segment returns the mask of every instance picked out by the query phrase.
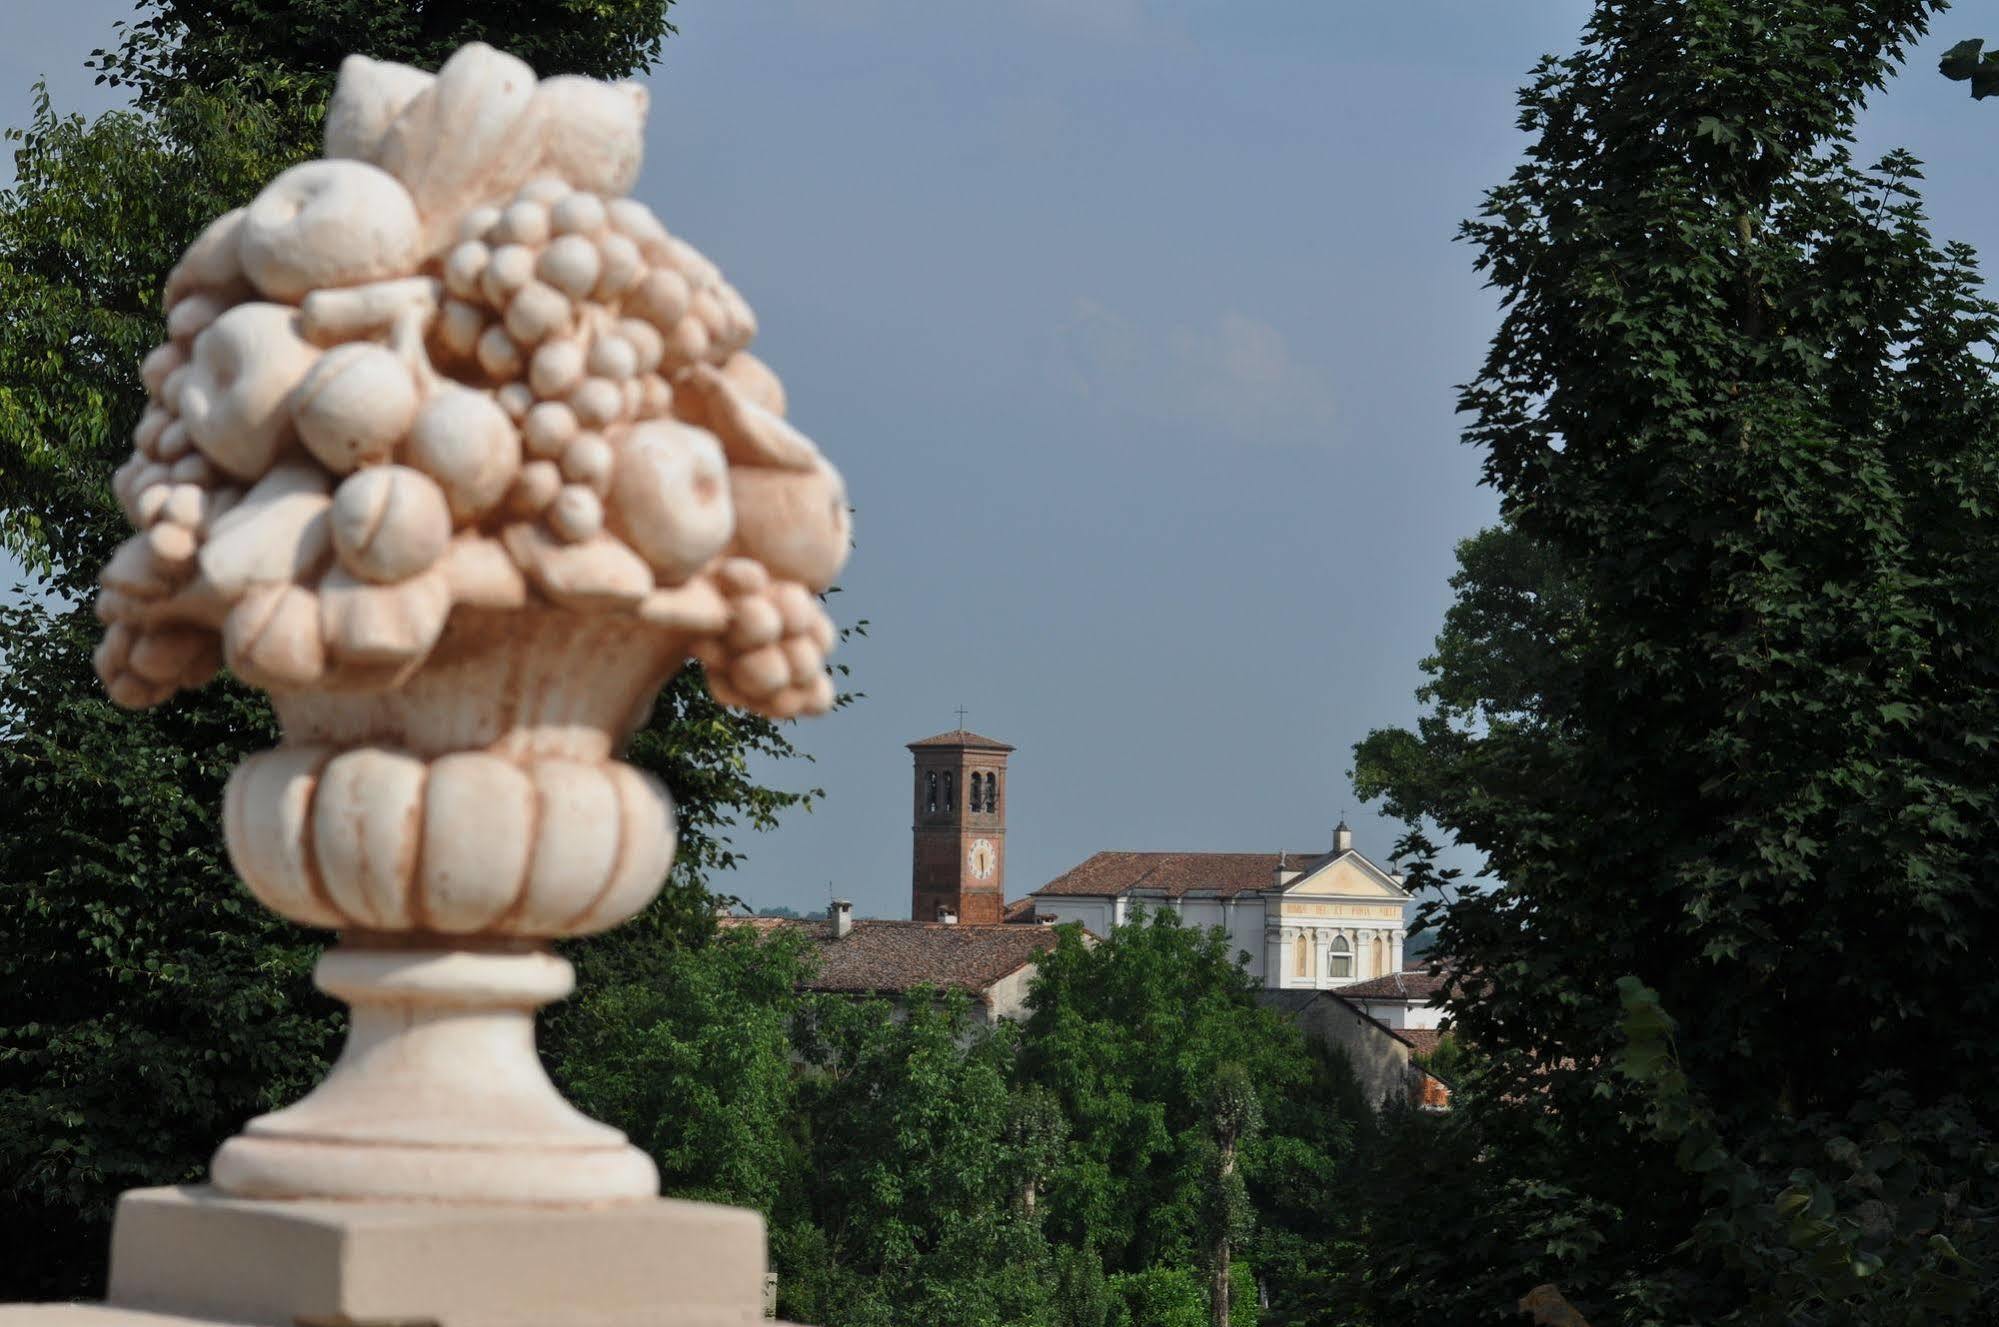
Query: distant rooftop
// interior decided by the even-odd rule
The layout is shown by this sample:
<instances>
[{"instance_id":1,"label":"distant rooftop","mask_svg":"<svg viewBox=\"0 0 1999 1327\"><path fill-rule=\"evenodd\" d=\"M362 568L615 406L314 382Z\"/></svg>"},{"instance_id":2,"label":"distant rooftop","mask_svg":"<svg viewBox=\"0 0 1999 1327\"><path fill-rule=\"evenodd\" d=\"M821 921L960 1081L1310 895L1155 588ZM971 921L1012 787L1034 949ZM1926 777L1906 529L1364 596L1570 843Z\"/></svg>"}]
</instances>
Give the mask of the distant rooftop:
<instances>
[{"instance_id":1,"label":"distant rooftop","mask_svg":"<svg viewBox=\"0 0 1999 1327\"><path fill-rule=\"evenodd\" d=\"M959 728L907 744L907 748L913 750L924 748L947 747L963 747L1010 752L1015 749L1012 745Z\"/></svg>"},{"instance_id":2,"label":"distant rooftop","mask_svg":"<svg viewBox=\"0 0 1999 1327\"><path fill-rule=\"evenodd\" d=\"M1058 940L1054 928L1013 924L954 924L897 920L854 920L847 936L835 938L831 921L759 917L726 917L718 920L724 927L747 927L765 935L780 929L799 929L818 944L819 971L802 984L805 989L829 993L898 995L921 986L979 994L1054 948Z\"/></svg>"},{"instance_id":3,"label":"distant rooftop","mask_svg":"<svg viewBox=\"0 0 1999 1327\"><path fill-rule=\"evenodd\" d=\"M1430 974L1427 970L1405 968L1403 971L1339 987L1337 992L1347 998L1359 999L1425 1001L1446 984L1447 977Z\"/></svg>"},{"instance_id":4,"label":"distant rooftop","mask_svg":"<svg viewBox=\"0 0 1999 1327\"><path fill-rule=\"evenodd\" d=\"M1282 853L1179 852L1099 852L1034 892L1040 895L1119 896L1137 889L1176 898L1191 892L1213 893L1226 898L1246 891L1271 890L1280 861L1289 869L1305 872L1335 855L1321 851Z\"/></svg>"}]
</instances>

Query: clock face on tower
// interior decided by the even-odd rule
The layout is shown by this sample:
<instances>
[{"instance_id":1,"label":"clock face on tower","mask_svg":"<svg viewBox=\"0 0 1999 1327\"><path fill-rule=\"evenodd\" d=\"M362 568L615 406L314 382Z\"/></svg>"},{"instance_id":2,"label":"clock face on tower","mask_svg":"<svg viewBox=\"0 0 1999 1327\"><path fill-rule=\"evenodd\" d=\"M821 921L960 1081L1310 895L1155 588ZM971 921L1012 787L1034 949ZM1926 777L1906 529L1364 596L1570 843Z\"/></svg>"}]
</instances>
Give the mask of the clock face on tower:
<instances>
[{"instance_id":1,"label":"clock face on tower","mask_svg":"<svg viewBox=\"0 0 1999 1327\"><path fill-rule=\"evenodd\" d=\"M996 852L990 840L984 838L974 839L970 847L967 860L968 867L974 877L981 879L990 878L996 866Z\"/></svg>"}]
</instances>

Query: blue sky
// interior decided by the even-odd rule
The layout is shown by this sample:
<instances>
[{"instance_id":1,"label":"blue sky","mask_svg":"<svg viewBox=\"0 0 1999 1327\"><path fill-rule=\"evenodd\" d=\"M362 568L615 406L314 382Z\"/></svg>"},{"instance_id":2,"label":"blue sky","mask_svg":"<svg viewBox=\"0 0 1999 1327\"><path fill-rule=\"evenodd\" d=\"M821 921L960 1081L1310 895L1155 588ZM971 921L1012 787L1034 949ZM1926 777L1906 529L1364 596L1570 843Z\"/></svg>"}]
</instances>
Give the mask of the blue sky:
<instances>
[{"instance_id":1,"label":"blue sky","mask_svg":"<svg viewBox=\"0 0 1999 1327\"><path fill-rule=\"evenodd\" d=\"M1453 415L1454 386L1474 373L1497 312L1453 230L1519 155L1513 92L1540 53L1570 49L1589 7L1574 0L1420 0L1385 6L1334 0L1015 0L684 0L657 73L640 198L722 265L759 311L762 354L787 380L794 418L844 469L857 508L857 547L834 610L872 626L842 654L868 698L795 734L817 763L769 773L828 793L816 812L744 842L750 862L724 885L757 904L822 905L830 884L868 915L908 915L908 741L951 727L962 703L971 728L1014 743L1007 887L1018 896L1100 849L1298 850L1322 846L1344 811L1363 850L1384 858L1396 831L1355 803L1347 778L1352 743L1372 727L1411 720L1418 668L1447 604L1453 546L1494 514ZM1927 161L1938 233L1983 243L1996 210L1989 150L1999 115L1933 73L1940 49L1978 30L1962 10L1919 50L1866 125L1868 149L1907 144ZM46 75L58 107L94 111L109 103L80 65L131 6L123 0L10 7L0 116L23 122L32 78Z\"/></svg>"}]
</instances>

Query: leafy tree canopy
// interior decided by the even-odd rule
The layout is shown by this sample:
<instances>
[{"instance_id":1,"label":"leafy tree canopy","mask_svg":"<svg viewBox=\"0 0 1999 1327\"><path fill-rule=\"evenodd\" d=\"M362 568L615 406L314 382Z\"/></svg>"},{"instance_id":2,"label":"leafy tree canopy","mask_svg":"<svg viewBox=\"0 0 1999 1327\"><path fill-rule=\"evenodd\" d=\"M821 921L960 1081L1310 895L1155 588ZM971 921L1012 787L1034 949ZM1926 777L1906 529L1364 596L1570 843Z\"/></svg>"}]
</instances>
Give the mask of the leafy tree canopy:
<instances>
[{"instance_id":1,"label":"leafy tree canopy","mask_svg":"<svg viewBox=\"0 0 1999 1327\"><path fill-rule=\"evenodd\" d=\"M1958 1258L1991 1243L1992 1150L1986 1114L1999 1058L1984 1030L1999 980L1964 961L1993 944L1999 840L1989 749L1999 717L1999 398L1990 367L1999 321L1970 248L1932 239L1917 195L1921 164L1899 151L1866 168L1850 154L1856 115L1940 6L1911 0L1834 7L1802 0L1604 0L1573 55L1544 61L1520 97L1528 156L1463 231L1507 310L1482 370L1460 399L1505 524L1468 544L1417 733L1371 737L1356 754L1373 790L1485 855L1495 888L1429 907L1443 953L1476 977L1453 1001L1457 1037L1478 1050L1432 1155L1470 1198L1463 1221L1383 1243L1388 1264L1422 1271L1385 1301L1384 1320L1504 1321L1525 1288L1557 1279L1594 1322L1897 1323L1988 1308ZM1418 852L1411 881L1435 885L1440 873ZM1652 1004L1619 998L1627 974ZM1948 1175L1973 1186L1947 1202Z\"/></svg>"},{"instance_id":2,"label":"leafy tree canopy","mask_svg":"<svg viewBox=\"0 0 1999 1327\"><path fill-rule=\"evenodd\" d=\"M1349 1146L1353 1117L1340 1111L1338 1078L1311 1055L1297 1027L1256 1002L1255 990L1220 931L1182 927L1173 913L1140 914L1100 942L1090 942L1078 928L1064 928L1057 947L1043 959L1031 995L1021 1073L1054 1095L1068 1123L1071 1137L1048 1181L1048 1230L1054 1240L1097 1249L1111 1272L1140 1271L1151 1266L1208 1267L1220 1232L1238 1240L1249 1233L1235 1182L1215 1173L1217 1084L1254 1085L1263 1127L1240 1139L1242 1182L1256 1217L1250 1260L1262 1254L1286 1274L1273 1280L1272 1300L1280 1313L1290 1313L1323 1288L1332 1251L1324 1188Z\"/></svg>"},{"instance_id":3,"label":"leafy tree canopy","mask_svg":"<svg viewBox=\"0 0 1999 1327\"><path fill-rule=\"evenodd\" d=\"M277 0L140 0L137 19L121 26L119 45L94 53L92 64L106 84L131 88L141 107L158 108L178 99L189 88L233 87L275 111L288 128L307 133L318 124L340 62L351 53L433 69L466 42L482 41L522 58L543 77L570 73L613 80L642 74L660 58L664 36L676 30L667 19L672 0Z\"/></svg>"}]
</instances>

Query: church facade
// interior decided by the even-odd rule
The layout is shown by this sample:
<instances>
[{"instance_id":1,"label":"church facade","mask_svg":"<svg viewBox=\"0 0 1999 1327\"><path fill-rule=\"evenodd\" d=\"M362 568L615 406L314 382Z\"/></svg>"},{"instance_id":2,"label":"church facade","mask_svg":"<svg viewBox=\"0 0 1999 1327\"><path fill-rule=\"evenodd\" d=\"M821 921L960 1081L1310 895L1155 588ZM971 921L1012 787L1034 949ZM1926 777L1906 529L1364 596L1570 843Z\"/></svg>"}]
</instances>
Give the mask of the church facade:
<instances>
[{"instance_id":1,"label":"church facade","mask_svg":"<svg viewBox=\"0 0 1999 1327\"><path fill-rule=\"evenodd\" d=\"M1248 971L1270 990L1333 990L1401 973L1409 896L1400 879L1355 849L1350 829L1341 823L1329 849L1315 853L1105 852L1097 854L1032 893L1037 920L1078 923L1099 936L1126 922L1136 909L1173 911L1186 925L1223 928L1233 948L1247 955Z\"/></svg>"}]
</instances>

